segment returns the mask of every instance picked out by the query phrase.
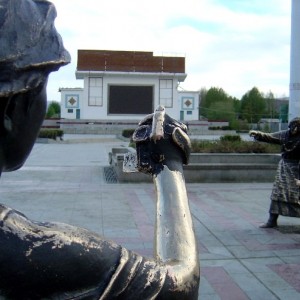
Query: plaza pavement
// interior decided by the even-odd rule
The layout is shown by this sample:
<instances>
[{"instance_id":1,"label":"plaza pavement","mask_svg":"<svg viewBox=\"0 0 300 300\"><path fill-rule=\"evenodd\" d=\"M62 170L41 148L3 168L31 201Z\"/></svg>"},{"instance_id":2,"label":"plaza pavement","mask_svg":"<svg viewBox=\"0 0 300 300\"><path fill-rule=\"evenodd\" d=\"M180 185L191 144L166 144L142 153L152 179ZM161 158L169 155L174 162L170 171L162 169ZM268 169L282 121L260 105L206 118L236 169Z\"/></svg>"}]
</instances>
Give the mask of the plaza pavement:
<instances>
[{"instance_id":1,"label":"plaza pavement","mask_svg":"<svg viewBox=\"0 0 300 300\"><path fill-rule=\"evenodd\" d=\"M113 146L127 146L127 142L122 141L113 136L86 136L66 135L64 142L44 144L36 144L24 167L17 171L3 174L0 183L0 196L1 202L21 211L33 220L44 221L58 221L87 228L119 243L143 255L152 256L155 209L155 191L152 184L121 184L107 179L108 153ZM259 229L259 224L266 220L272 183L265 183L201 184L186 184L199 248L201 271L201 280L198 299L209 300L219 299L238 300L248 299L259 300L281 299L288 300L300 299L300 219L279 217L280 230L272 229Z\"/></svg>"}]
</instances>

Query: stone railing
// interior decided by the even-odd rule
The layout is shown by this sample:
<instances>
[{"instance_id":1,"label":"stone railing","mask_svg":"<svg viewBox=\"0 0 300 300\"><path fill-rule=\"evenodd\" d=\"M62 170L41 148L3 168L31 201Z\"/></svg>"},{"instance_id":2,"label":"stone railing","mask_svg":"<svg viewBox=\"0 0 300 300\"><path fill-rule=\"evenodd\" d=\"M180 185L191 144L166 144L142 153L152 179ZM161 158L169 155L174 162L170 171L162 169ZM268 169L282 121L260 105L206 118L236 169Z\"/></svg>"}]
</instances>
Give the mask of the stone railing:
<instances>
[{"instance_id":1,"label":"stone railing","mask_svg":"<svg viewBox=\"0 0 300 300\"><path fill-rule=\"evenodd\" d=\"M190 164L184 167L184 175L187 183L193 183L224 182L270 182L274 181L276 171L280 158L280 154L260 154L248 153L244 154L236 153L192 153L190 159ZM123 166L124 154L128 152L134 153L136 149L123 147L125 148L112 148L112 150L109 154L109 162L116 172L119 182L152 182L151 176L140 173L123 173Z\"/></svg>"},{"instance_id":2,"label":"stone railing","mask_svg":"<svg viewBox=\"0 0 300 300\"><path fill-rule=\"evenodd\" d=\"M274 181L276 170L281 156L277 154L263 154L247 153L243 154L237 153L192 153L190 159L190 164L184 167L184 174L187 182L269 182Z\"/></svg>"}]
</instances>

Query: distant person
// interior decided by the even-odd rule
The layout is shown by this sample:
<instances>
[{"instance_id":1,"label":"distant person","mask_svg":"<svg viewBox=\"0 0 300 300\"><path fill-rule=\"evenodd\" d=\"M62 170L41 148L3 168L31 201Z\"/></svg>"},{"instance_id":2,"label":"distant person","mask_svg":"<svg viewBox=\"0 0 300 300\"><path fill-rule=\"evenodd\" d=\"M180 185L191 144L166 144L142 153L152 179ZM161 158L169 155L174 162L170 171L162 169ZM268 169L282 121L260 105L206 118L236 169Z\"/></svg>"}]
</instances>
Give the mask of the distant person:
<instances>
[{"instance_id":1,"label":"distant person","mask_svg":"<svg viewBox=\"0 0 300 300\"><path fill-rule=\"evenodd\" d=\"M293 217L300 217L300 174L299 170L300 150L300 118L295 118L288 124L288 130L281 131L269 134L258 131L250 131L249 133L255 140L270 143L281 145L281 155L282 157L279 163L271 195L271 202L269 212L269 218L266 223L262 224L260 228L273 228L278 226L277 220L279 215Z\"/></svg>"},{"instance_id":2,"label":"distant person","mask_svg":"<svg viewBox=\"0 0 300 300\"><path fill-rule=\"evenodd\" d=\"M196 243L183 175L183 163L187 163L190 151L190 142L184 125L165 115L163 109L146 118L140 124L134 135L134 140L137 144L139 170L152 175L157 189L157 217L155 249L155 259L143 257L95 234L84 229L62 223L34 222L19 212L0 203L0 299L30 300L51 299L85 299L94 300L123 299L134 300L161 299L194 300L198 299L199 278L199 263ZM60 37L54 28L55 8L50 2L41 0L0 0L0 173L18 169L23 165L32 148L44 118L46 107L46 86L49 73L70 62L70 56L64 48Z\"/></svg>"}]
</instances>

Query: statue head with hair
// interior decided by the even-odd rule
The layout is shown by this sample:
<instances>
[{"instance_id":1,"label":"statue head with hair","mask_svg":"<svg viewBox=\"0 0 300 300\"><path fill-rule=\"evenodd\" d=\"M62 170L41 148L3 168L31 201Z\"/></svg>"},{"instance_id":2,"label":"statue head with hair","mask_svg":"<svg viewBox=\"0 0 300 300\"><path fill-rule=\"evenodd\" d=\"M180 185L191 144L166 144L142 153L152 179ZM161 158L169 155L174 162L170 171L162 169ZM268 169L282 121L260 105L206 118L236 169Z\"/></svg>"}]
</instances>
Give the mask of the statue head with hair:
<instances>
[{"instance_id":1,"label":"statue head with hair","mask_svg":"<svg viewBox=\"0 0 300 300\"><path fill-rule=\"evenodd\" d=\"M56 12L54 5L50 2L43 0L0 0L0 116L0 171L11 171L21 167L32 149L45 115L47 99L46 90L48 75L62 66L70 62L70 56L63 46L62 40L55 28L54 23Z\"/></svg>"},{"instance_id":2,"label":"statue head with hair","mask_svg":"<svg viewBox=\"0 0 300 300\"><path fill-rule=\"evenodd\" d=\"M289 122L288 128L289 126L289 130L292 135L300 134L300 118L298 117L297 117L293 119Z\"/></svg>"}]
</instances>

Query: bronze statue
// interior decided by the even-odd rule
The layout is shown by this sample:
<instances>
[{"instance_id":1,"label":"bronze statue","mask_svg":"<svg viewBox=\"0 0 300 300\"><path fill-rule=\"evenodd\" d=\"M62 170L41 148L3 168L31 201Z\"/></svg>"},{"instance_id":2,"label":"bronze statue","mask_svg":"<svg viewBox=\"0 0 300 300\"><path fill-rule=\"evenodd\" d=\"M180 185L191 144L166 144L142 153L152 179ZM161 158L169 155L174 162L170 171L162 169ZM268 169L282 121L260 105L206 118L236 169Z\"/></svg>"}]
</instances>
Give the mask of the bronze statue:
<instances>
[{"instance_id":1,"label":"bronze statue","mask_svg":"<svg viewBox=\"0 0 300 300\"><path fill-rule=\"evenodd\" d=\"M134 139L137 145L138 169L152 175L157 192L157 212L155 242L155 258L151 259L139 255L84 229L61 223L39 222L32 221L19 212L0 204L0 299L7 299L163 299L194 300L198 299L199 277L199 263L196 243L181 164L188 162L190 143L185 126L166 115L163 108L159 107L156 112L143 120L135 132ZM44 117L46 104L46 86L49 73L69 62L70 57L53 25L56 14L54 6L49 1L37 0L0 0L0 106L1 119L0 132L0 171L14 171L22 166L31 150Z\"/></svg>"},{"instance_id":2,"label":"bronze statue","mask_svg":"<svg viewBox=\"0 0 300 300\"><path fill-rule=\"evenodd\" d=\"M266 223L262 224L260 228L273 228L278 226L277 221L279 215L293 217L300 217L300 204L299 200L300 194L300 174L299 170L300 150L300 118L294 118L289 124L289 129L269 134L258 131L250 131L250 136L254 137L255 140L264 142L277 144L281 145L281 159L278 166L274 183L271 195L271 202L269 212L269 218Z\"/></svg>"}]
</instances>

